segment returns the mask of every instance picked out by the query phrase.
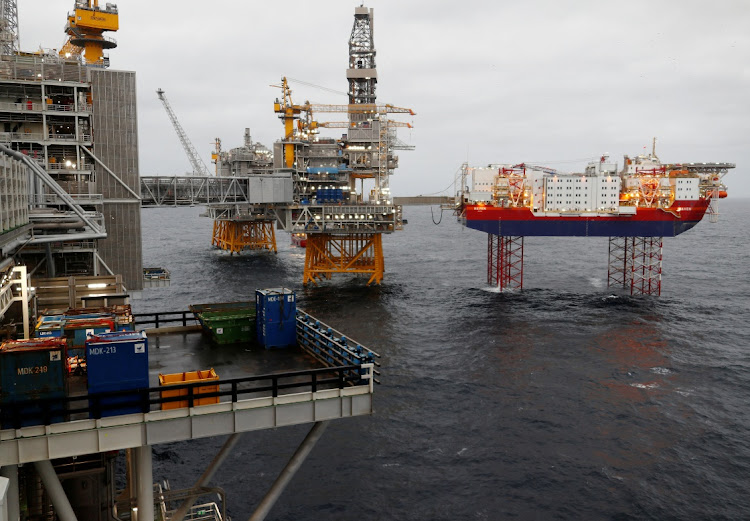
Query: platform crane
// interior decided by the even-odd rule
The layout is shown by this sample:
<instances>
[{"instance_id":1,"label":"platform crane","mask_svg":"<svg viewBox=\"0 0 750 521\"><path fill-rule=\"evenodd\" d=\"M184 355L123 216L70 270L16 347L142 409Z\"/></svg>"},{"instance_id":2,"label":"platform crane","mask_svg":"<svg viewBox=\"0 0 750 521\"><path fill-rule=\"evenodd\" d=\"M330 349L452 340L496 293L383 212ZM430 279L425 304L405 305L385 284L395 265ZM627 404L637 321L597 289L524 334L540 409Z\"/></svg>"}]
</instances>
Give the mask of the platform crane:
<instances>
[{"instance_id":1,"label":"platform crane","mask_svg":"<svg viewBox=\"0 0 750 521\"><path fill-rule=\"evenodd\" d=\"M156 91L159 98L162 102L173 125L180 141L188 157L190 163L193 169L193 176L209 176L211 175L206 165L200 157L179 122L166 97L165 92L161 88Z\"/></svg>"},{"instance_id":2,"label":"platform crane","mask_svg":"<svg viewBox=\"0 0 750 521\"><path fill-rule=\"evenodd\" d=\"M281 77L281 85L270 85L283 90L281 99L277 98L274 103L274 111L278 114L284 125L284 151L286 168L292 168L295 160L293 140L298 137L304 137L320 128L353 128L362 122L351 120L347 122L317 122L314 118L313 113L345 113L351 115L367 115L378 116L382 114L402 114L417 115L412 109L386 104L365 103L335 104L317 104L306 101L302 104L293 104L291 96L291 90L286 77ZM412 128L412 124L404 122L388 121L387 126L392 127L403 127ZM298 121L297 128L298 134L295 134L294 120Z\"/></svg>"},{"instance_id":3,"label":"platform crane","mask_svg":"<svg viewBox=\"0 0 750 521\"><path fill-rule=\"evenodd\" d=\"M109 65L108 60L103 53L105 49L115 48L117 44L115 40L102 34L107 31L117 31L119 27L119 22L117 6L111 3L106 3L104 7L99 7L99 0L75 0L74 10L68 14L67 22L64 31L69 36L59 53L62 57L68 58L82 55L87 64L105 67Z\"/></svg>"}]
</instances>

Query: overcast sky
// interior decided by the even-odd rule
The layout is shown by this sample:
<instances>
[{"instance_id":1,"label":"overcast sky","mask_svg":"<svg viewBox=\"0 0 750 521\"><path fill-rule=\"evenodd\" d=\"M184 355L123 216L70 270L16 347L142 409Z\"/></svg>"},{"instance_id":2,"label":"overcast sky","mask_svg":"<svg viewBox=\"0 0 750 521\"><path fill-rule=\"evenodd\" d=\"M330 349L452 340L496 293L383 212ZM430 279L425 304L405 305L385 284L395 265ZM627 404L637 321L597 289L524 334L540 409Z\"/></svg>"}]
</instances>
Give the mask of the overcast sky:
<instances>
[{"instance_id":1,"label":"overcast sky","mask_svg":"<svg viewBox=\"0 0 750 521\"><path fill-rule=\"evenodd\" d=\"M738 165L725 179L731 197L750 197L750 0L632 0L420 1L370 0L365 6L375 8L375 39L379 102L414 108L413 129L400 129L399 137L417 150L399 152L400 166L390 182L394 196L453 192L452 181L462 162L475 166L511 162L538 162L567 171L580 171L587 160L608 152L622 165L622 154L638 155L657 136L657 153L664 162L729 161ZM174 175L190 171L189 163L155 91L163 88L179 120L209 168L213 139L219 136L225 149L240 146L245 126L251 129L253 139L269 146L282 135L282 126L272 109L280 89L269 87L285 76L345 93L349 42L356 0L223 1L163 0L119 0L120 30L113 36L120 46L109 52L112 69L137 71L140 162L141 175ZM21 49L58 48L65 42L63 27L74 0L18 0ZM346 95L291 82L294 102L347 103ZM338 120L337 115L319 119Z\"/></svg>"}]
</instances>

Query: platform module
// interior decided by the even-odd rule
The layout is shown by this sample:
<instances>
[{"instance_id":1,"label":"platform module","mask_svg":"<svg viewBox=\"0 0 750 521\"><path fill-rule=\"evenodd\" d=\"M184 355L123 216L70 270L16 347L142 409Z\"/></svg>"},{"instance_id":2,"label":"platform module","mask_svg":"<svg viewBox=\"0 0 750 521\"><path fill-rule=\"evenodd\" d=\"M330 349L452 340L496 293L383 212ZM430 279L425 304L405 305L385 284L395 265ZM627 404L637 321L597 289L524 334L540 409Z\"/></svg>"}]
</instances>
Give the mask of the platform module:
<instances>
[{"instance_id":1,"label":"platform module","mask_svg":"<svg viewBox=\"0 0 750 521\"><path fill-rule=\"evenodd\" d=\"M395 129L412 124L391 119L391 115L415 115L411 109L376 103L377 74L373 36L373 10L357 6L349 46L349 66L346 74L348 85L348 104L295 103L286 76L279 83L280 95L273 105L283 125L283 138L275 144L272 157L250 140L247 132L244 148L222 153L218 139L215 157L218 175L233 175L265 183L258 201L231 199L210 203L206 215L215 220L213 245L231 252L262 249L276 251L273 226L298 235L305 234L306 257L303 284L314 283L338 273L358 274L367 277L367 284L380 284L386 271L381 236L402 229L401 206L394 204L390 188L390 177L398 166L397 150L408 150L414 148L398 140ZM322 113L341 114L347 121L319 122L316 116ZM321 137L322 128L338 128L346 132L338 138ZM287 176L282 186L265 182L273 176Z\"/></svg>"},{"instance_id":2,"label":"platform module","mask_svg":"<svg viewBox=\"0 0 750 521\"><path fill-rule=\"evenodd\" d=\"M631 294L660 295L661 287L663 237L676 237L691 229L708 214L714 223L718 218L718 200L728 195L722 177L736 165L729 163L661 163L653 148L651 153L632 158L625 156L622 170L606 154L579 173L563 173L551 168L524 163L476 168L462 165L455 210L459 220L464 226L488 233L487 282L504 290L520 290L523 286L523 240L525 236L554 236L609 237L608 286L623 289Z\"/></svg>"},{"instance_id":3,"label":"platform module","mask_svg":"<svg viewBox=\"0 0 750 521\"><path fill-rule=\"evenodd\" d=\"M39 321L35 339L2 343L0 354L3 388L0 397L0 484L10 484L0 495L13 520L45 508L58 514L61 519L135 519L150 521L157 519L202 519L200 512L221 510L214 505L193 506L200 497L217 492L209 487L211 478L245 432L311 423L312 428L256 509L256 515L269 510L332 420L372 414L374 384L378 382L378 354L296 307L294 292L283 287L257 291L256 301L194 305L192 311L129 315L121 307L78 310ZM191 489L171 492L153 484L152 445L228 434L227 440ZM69 370L76 350L75 338L90 329L96 329L94 336L85 337L85 373ZM124 490L115 490L114 461L121 450L126 451L127 483ZM186 360L198 359L213 365L202 370L184 366ZM227 342L245 347L232 350L231 361L226 356ZM82 487L89 487L86 495L71 494Z\"/></svg>"}]
</instances>

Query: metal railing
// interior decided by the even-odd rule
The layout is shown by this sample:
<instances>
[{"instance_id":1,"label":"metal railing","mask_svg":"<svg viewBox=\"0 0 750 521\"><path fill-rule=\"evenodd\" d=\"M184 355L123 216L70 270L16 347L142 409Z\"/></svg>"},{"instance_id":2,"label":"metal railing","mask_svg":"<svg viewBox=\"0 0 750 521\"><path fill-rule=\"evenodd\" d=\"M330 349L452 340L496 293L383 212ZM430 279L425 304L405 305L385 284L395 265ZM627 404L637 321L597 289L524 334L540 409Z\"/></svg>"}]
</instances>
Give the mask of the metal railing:
<instances>
[{"instance_id":1,"label":"metal railing","mask_svg":"<svg viewBox=\"0 0 750 521\"><path fill-rule=\"evenodd\" d=\"M38 101L25 100L20 102L0 102L0 111L28 111L32 112L37 111L64 112L77 112L88 113L92 111L92 106L88 104L79 104L76 111L76 104L63 104L45 103Z\"/></svg>"},{"instance_id":2,"label":"metal railing","mask_svg":"<svg viewBox=\"0 0 750 521\"><path fill-rule=\"evenodd\" d=\"M4 429L35 425L48 425L65 421L86 418L99 419L103 417L159 410L165 403L182 402L192 409L198 400L205 401L212 398L236 403L241 399L268 397L275 397L293 392L317 392L324 389L342 389L351 385L367 385L373 377L373 365L330 367L253 376L215 381L195 382L165 386L114 391L83 395L3 402L0 409L0 420Z\"/></svg>"},{"instance_id":3,"label":"metal railing","mask_svg":"<svg viewBox=\"0 0 750 521\"><path fill-rule=\"evenodd\" d=\"M157 483L154 486L154 512L156 521L170 521L176 510L184 501L203 498L201 504L192 506L184 518L184 521L228 521L226 514L226 493L221 487L196 487L188 489L172 490ZM115 505L116 518L122 521L132 520L132 513L137 504L137 498L123 497L125 491L119 491ZM217 498L220 503L210 502L212 498ZM167 481L164 486L169 486Z\"/></svg>"},{"instance_id":4,"label":"metal railing","mask_svg":"<svg viewBox=\"0 0 750 521\"><path fill-rule=\"evenodd\" d=\"M5 55L0 61L0 78L24 81L39 82L52 80L64 82L87 83L87 70L82 64L71 60L65 60L53 55L35 56L17 56Z\"/></svg>"},{"instance_id":5,"label":"metal railing","mask_svg":"<svg viewBox=\"0 0 750 521\"><path fill-rule=\"evenodd\" d=\"M33 206L60 205L65 203L60 197L55 194L44 194L40 195L29 196L29 203ZM80 203L92 204L101 203L103 202L103 194L78 194L70 193L69 195L73 201ZM91 215L96 216L96 212Z\"/></svg>"},{"instance_id":6,"label":"metal railing","mask_svg":"<svg viewBox=\"0 0 750 521\"><path fill-rule=\"evenodd\" d=\"M43 160L39 163L48 170L64 170L68 171L72 173L76 173L82 171L89 171L94 169L93 163L81 162L73 166L72 163L69 167L65 162L50 162L46 165Z\"/></svg>"},{"instance_id":7,"label":"metal railing","mask_svg":"<svg viewBox=\"0 0 750 521\"><path fill-rule=\"evenodd\" d=\"M156 329L162 327L166 324L171 324L178 323L184 327L191 325L199 325L199 322L191 311L176 311L172 312L144 313L133 314L135 326L152 326Z\"/></svg>"},{"instance_id":8,"label":"metal railing","mask_svg":"<svg viewBox=\"0 0 750 521\"><path fill-rule=\"evenodd\" d=\"M77 137L73 134L31 133L33 132L0 132L0 141L8 142L17 141L47 141L45 140L55 141L91 142L91 134L81 134Z\"/></svg>"}]
</instances>

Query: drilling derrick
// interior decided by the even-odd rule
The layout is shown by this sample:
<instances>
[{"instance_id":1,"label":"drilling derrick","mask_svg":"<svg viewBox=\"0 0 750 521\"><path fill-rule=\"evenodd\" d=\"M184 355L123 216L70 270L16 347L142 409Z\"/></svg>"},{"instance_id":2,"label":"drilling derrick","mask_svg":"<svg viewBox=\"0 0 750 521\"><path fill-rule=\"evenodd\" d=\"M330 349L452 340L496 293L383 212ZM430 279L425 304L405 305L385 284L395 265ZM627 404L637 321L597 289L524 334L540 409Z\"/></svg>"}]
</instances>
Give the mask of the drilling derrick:
<instances>
[{"instance_id":1,"label":"drilling derrick","mask_svg":"<svg viewBox=\"0 0 750 521\"><path fill-rule=\"evenodd\" d=\"M99 5L99 0L76 0L74 10L68 14L67 23L65 27L65 32L69 38L60 51L60 55L68 58L82 54L87 64L105 67L109 66L109 60L104 54L104 50L115 48L117 44L114 39L102 35L107 31L117 31L119 27L118 11L116 4L106 3L102 9Z\"/></svg>"},{"instance_id":2,"label":"drilling derrick","mask_svg":"<svg viewBox=\"0 0 750 521\"><path fill-rule=\"evenodd\" d=\"M377 72L375 62L375 52L373 37L373 10L365 7L356 7L355 12L355 19L349 43L349 67L346 75L349 85L349 104L375 104L376 97ZM350 121L354 122L366 120L366 115L350 114Z\"/></svg>"},{"instance_id":3,"label":"drilling derrick","mask_svg":"<svg viewBox=\"0 0 750 521\"><path fill-rule=\"evenodd\" d=\"M20 50L19 41L17 4L16 0L0 0L0 55L12 55Z\"/></svg>"}]
</instances>

